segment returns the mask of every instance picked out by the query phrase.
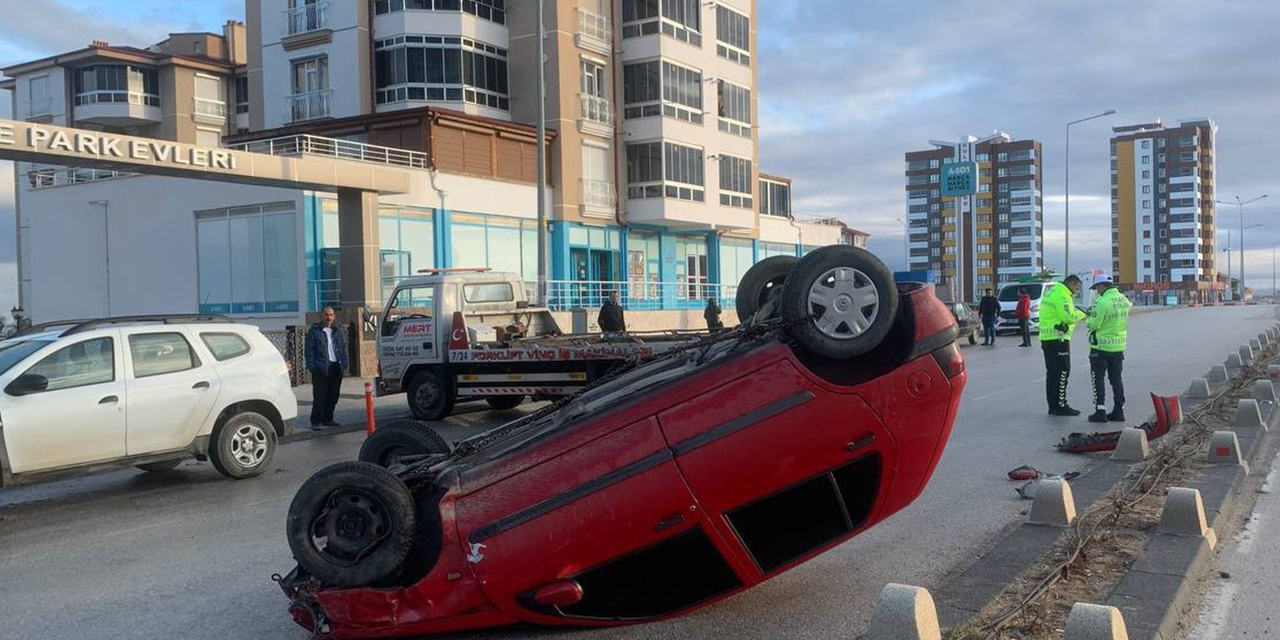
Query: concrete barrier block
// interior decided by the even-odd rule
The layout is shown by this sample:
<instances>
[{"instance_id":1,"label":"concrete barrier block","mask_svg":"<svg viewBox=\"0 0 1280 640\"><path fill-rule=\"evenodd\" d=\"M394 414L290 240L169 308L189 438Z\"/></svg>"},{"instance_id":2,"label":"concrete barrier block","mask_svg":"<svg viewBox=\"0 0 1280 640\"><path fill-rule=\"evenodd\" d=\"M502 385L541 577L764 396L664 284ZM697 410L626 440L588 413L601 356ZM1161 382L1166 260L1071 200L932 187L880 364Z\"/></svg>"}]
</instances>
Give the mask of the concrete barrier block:
<instances>
[{"instance_id":1,"label":"concrete barrier block","mask_svg":"<svg viewBox=\"0 0 1280 640\"><path fill-rule=\"evenodd\" d=\"M1260 354L1263 345L1260 340L1255 338L1251 340L1249 344L1251 351L1255 354Z\"/></svg>"},{"instance_id":2,"label":"concrete barrier block","mask_svg":"<svg viewBox=\"0 0 1280 640\"><path fill-rule=\"evenodd\" d=\"M1216 547L1216 533L1208 527L1200 491L1195 489L1176 487L1169 490L1158 528L1159 533L1181 536L1207 538L1210 548Z\"/></svg>"},{"instance_id":3,"label":"concrete barrier block","mask_svg":"<svg viewBox=\"0 0 1280 640\"><path fill-rule=\"evenodd\" d=\"M1229 355L1229 356L1225 362L1225 367L1229 370L1235 369L1237 370L1243 367L1243 359L1239 353L1234 353Z\"/></svg>"},{"instance_id":4,"label":"concrete barrier block","mask_svg":"<svg viewBox=\"0 0 1280 640\"><path fill-rule=\"evenodd\" d=\"M1243 398L1239 400L1237 411L1233 424L1234 427L1244 427L1255 428L1260 427L1265 430L1267 428L1262 418L1261 410L1257 400L1249 398Z\"/></svg>"},{"instance_id":5,"label":"concrete barrier block","mask_svg":"<svg viewBox=\"0 0 1280 640\"><path fill-rule=\"evenodd\" d=\"M1271 340L1268 332L1262 332L1257 335L1257 339L1261 346L1265 346L1269 345Z\"/></svg>"},{"instance_id":6,"label":"concrete barrier block","mask_svg":"<svg viewBox=\"0 0 1280 640\"><path fill-rule=\"evenodd\" d=\"M1111 457L1114 460L1126 462L1136 462L1145 460L1149 454L1149 445L1146 431L1140 428L1127 428L1122 431L1116 448Z\"/></svg>"},{"instance_id":7,"label":"concrete barrier block","mask_svg":"<svg viewBox=\"0 0 1280 640\"><path fill-rule=\"evenodd\" d=\"M1204 378L1198 378L1192 380L1191 384L1188 390L1184 395L1189 400L1207 400L1210 396L1210 388L1208 380Z\"/></svg>"},{"instance_id":8,"label":"concrete barrier block","mask_svg":"<svg viewBox=\"0 0 1280 640\"><path fill-rule=\"evenodd\" d=\"M1244 468L1246 475L1248 471L1248 464L1244 461L1236 432L1231 431L1215 431L1212 435L1209 443L1208 462L1212 464L1238 465Z\"/></svg>"},{"instance_id":9,"label":"concrete barrier block","mask_svg":"<svg viewBox=\"0 0 1280 640\"><path fill-rule=\"evenodd\" d=\"M1269 378L1274 381L1280 379L1280 364L1270 364L1267 368L1267 373Z\"/></svg>"},{"instance_id":10,"label":"concrete barrier block","mask_svg":"<svg viewBox=\"0 0 1280 640\"><path fill-rule=\"evenodd\" d=\"M1247 344L1241 346L1238 351L1241 361L1245 364L1249 364L1253 362L1254 356L1254 350L1251 345Z\"/></svg>"},{"instance_id":11,"label":"concrete barrier block","mask_svg":"<svg viewBox=\"0 0 1280 640\"><path fill-rule=\"evenodd\" d=\"M1127 629L1121 612L1115 607L1085 603L1076 603L1072 608L1067 619L1063 640L1128 640Z\"/></svg>"},{"instance_id":12,"label":"concrete barrier block","mask_svg":"<svg viewBox=\"0 0 1280 640\"><path fill-rule=\"evenodd\" d=\"M1035 497L1028 522L1035 524L1064 527L1073 523L1076 517L1076 510L1073 496L1069 484L1063 480L1041 480L1038 484Z\"/></svg>"},{"instance_id":13,"label":"concrete barrier block","mask_svg":"<svg viewBox=\"0 0 1280 640\"><path fill-rule=\"evenodd\" d=\"M1262 406L1270 405L1274 406L1276 402L1276 395L1274 387L1270 379L1259 379L1254 381L1254 396Z\"/></svg>"},{"instance_id":14,"label":"concrete barrier block","mask_svg":"<svg viewBox=\"0 0 1280 640\"><path fill-rule=\"evenodd\" d=\"M918 587L891 583L886 585L877 599L866 640L941 640L941 632L933 599L928 590Z\"/></svg>"},{"instance_id":15,"label":"concrete barrier block","mask_svg":"<svg viewBox=\"0 0 1280 640\"><path fill-rule=\"evenodd\" d=\"M1221 364L1217 365L1213 365L1205 377L1211 383L1224 383L1229 380L1226 366Z\"/></svg>"}]
</instances>

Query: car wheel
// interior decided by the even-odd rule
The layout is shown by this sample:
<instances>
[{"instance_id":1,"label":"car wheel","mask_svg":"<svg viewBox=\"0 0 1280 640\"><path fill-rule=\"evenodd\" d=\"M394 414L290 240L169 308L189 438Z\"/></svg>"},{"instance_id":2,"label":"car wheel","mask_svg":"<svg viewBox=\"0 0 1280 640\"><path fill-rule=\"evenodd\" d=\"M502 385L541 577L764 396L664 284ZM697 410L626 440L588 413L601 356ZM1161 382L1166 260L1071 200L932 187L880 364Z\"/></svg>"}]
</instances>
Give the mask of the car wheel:
<instances>
[{"instance_id":1,"label":"car wheel","mask_svg":"<svg viewBox=\"0 0 1280 640\"><path fill-rule=\"evenodd\" d=\"M751 267L746 273L739 284L735 302L735 306L740 323L744 323L753 317L760 308L780 295L789 276L797 263L797 259L792 256L774 256L765 259Z\"/></svg>"},{"instance_id":2,"label":"car wheel","mask_svg":"<svg viewBox=\"0 0 1280 640\"><path fill-rule=\"evenodd\" d=\"M333 465L319 471L303 484L290 505L287 517L287 536L295 559L303 569L326 585L341 587L355 587L375 584L394 575L412 550L415 527L414 501L411 492L400 479L382 467L364 462L347 462Z\"/></svg>"},{"instance_id":3,"label":"car wheel","mask_svg":"<svg viewBox=\"0 0 1280 640\"><path fill-rule=\"evenodd\" d=\"M451 414L455 401L452 388L445 384L439 375L431 371L421 371L412 377L407 389L409 408L416 419L430 421L438 421Z\"/></svg>"},{"instance_id":4,"label":"car wheel","mask_svg":"<svg viewBox=\"0 0 1280 640\"><path fill-rule=\"evenodd\" d=\"M505 396L491 396L486 398L486 402L492 409L501 411L514 409L522 404L525 399L524 395L509 395Z\"/></svg>"},{"instance_id":5,"label":"car wheel","mask_svg":"<svg viewBox=\"0 0 1280 640\"><path fill-rule=\"evenodd\" d=\"M150 473L159 473L169 471L175 469L183 463L186 459L176 459L167 461L138 465L135 467L142 471Z\"/></svg>"},{"instance_id":6,"label":"car wheel","mask_svg":"<svg viewBox=\"0 0 1280 640\"><path fill-rule=\"evenodd\" d=\"M228 478L241 479L257 476L264 472L274 456L277 445L277 434L271 421L260 414L252 412L243 412L234 415L214 430L209 455L210 461L216 470Z\"/></svg>"},{"instance_id":7,"label":"car wheel","mask_svg":"<svg viewBox=\"0 0 1280 640\"><path fill-rule=\"evenodd\" d=\"M434 454L449 454L450 448L441 436L424 423L416 420L399 420L379 428L366 439L359 452L359 460L385 467L401 464L401 457Z\"/></svg>"},{"instance_id":8,"label":"car wheel","mask_svg":"<svg viewBox=\"0 0 1280 640\"><path fill-rule=\"evenodd\" d=\"M974 330L969 334L968 339L968 343L971 345L975 345L977 341L977 330Z\"/></svg>"},{"instance_id":9,"label":"car wheel","mask_svg":"<svg viewBox=\"0 0 1280 640\"><path fill-rule=\"evenodd\" d=\"M846 245L822 247L807 255L797 263L784 289L781 299L782 314L793 337L807 350L820 356L836 359L847 359L866 353L880 344L891 328L897 311L898 295L892 275L881 261L867 250Z\"/></svg>"}]
</instances>

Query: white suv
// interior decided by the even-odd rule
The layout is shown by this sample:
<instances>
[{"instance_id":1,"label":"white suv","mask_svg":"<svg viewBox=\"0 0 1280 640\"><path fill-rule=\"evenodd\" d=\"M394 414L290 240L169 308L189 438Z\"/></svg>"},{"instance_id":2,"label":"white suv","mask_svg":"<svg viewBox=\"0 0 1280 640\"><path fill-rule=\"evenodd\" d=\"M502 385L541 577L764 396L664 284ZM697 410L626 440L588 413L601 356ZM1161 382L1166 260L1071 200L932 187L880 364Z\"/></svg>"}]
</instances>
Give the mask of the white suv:
<instances>
[{"instance_id":1,"label":"white suv","mask_svg":"<svg viewBox=\"0 0 1280 640\"><path fill-rule=\"evenodd\" d=\"M277 439L293 431L298 411L284 360L276 348L254 327L211 316L149 316L39 325L0 343L0 487L132 465L149 472L172 470L187 458L208 459L219 472L232 479L261 475L275 454Z\"/></svg>"}]
</instances>

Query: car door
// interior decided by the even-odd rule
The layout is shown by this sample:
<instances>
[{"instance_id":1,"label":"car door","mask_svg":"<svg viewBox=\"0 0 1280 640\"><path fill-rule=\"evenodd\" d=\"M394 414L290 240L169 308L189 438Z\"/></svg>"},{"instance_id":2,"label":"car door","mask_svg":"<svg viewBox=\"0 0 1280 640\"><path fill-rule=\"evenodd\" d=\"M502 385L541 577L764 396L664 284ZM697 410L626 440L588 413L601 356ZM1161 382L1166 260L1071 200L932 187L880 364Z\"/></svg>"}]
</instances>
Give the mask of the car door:
<instances>
[{"instance_id":1,"label":"car door","mask_svg":"<svg viewBox=\"0 0 1280 640\"><path fill-rule=\"evenodd\" d=\"M424 285L405 286L397 290L383 317L378 340L379 361L384 379L399 380L411 366L422 364L437 364L443 360L443 345L447 343L447 335L442 337L448 326L447 322L442 326L437 320L440 316L437 309L437 302L441 300L438 285L433 283Z\"/></svg>"},{"instance_id":2,"label":"car door","mask_svg":"<svg viewBox=\"0 0 1280 640\"><path fill-rule=\"evenodd\" d=\"M127 454L133 456L175 450L189 446L211 411L220 389L220 380L211 363L203 362L192 345L188 334L176 328L147 328L122 329L126 357L127 411Z\"/></svg>"},{"instance_id":3,"label":"car door","mask_svg":"<svg viewBox=\"0 0 1280 640\"><path fill-rule=\"evenodd\" d=\"M654 418L645 419L463 497L458 506L459 530L470 546L472 570L493 602L508 610L517 608L557 618L640 620L666 615L706 601L742 586L742 582L710 539L714 536L672 460L672 455ZM583 600L571 605L540 607L529 598L532 591L562 579L575 581L582 588Z\"/></svg>"},{"instance_id":4,"label":"car door","mask_svg":"<svg viewBox=\"0 0 1280 640\"><path fill-rule=\"evenodd\" d=\"M0 410L3 421L3 432L12 472L17 474L55 469L111 460L124 456L126 449L126 389L121 366L122 354L117 330L111 330L80 339L74 339L46 355L36 357L33 364L25 369L18 367L19 375L30 374L44 376L49 384L44 391L15 396L6 390Z\"/></svg>"}]
</instances>

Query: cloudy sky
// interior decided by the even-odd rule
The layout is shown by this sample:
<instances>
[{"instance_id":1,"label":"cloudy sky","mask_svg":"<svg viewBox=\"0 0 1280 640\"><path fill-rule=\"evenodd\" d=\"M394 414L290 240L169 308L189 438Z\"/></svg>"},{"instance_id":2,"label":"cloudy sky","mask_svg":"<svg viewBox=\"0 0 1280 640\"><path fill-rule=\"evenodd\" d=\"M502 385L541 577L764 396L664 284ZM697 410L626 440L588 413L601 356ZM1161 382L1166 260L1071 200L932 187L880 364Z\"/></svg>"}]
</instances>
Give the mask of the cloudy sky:
<instances>
[{"instance_id":1,"label":"cloudy sky","mask_svg":"<svg viewBox=\"0 0 1280 640\"><path fill-rule=\"evenodd\" d=\"M1277 122L1280 117L1280 2L1269 0L1045 0L997 3L979 0L768 0L759 3L762 170L795 178L798 213L836 215L873 234L872 248L893 267L902 267L903 174L903 151L928 148L927 140L986 135L998 129L1020 138L1034 137L1044 144L1047 261L1051 266L1062 262L1064 122L1114 108L1119 115L1072 127L1072 233L1074 266L1110 267L1108 142L1111 125L1208 116L1219 125L1217 181L1220 198L1273 193L1271 198L1247 209L1248 223L1261 222L1263 227L1247 231L1246 273L1253 283L1270 287L1272 242L1280 242L1280 193ZM218 30L226 18L243 19L243 3L235 0L177 3L167 0L0 0L0 65L76 48L95 38L117 43L149 44L171 31ZM1221 209L1219 226L1240 224L1235 210ZM13 251L0 246L0 259Z\"/></svg>"}]
</instances>

